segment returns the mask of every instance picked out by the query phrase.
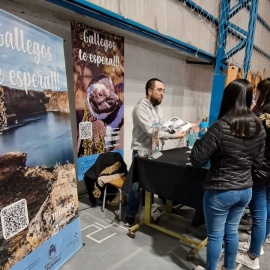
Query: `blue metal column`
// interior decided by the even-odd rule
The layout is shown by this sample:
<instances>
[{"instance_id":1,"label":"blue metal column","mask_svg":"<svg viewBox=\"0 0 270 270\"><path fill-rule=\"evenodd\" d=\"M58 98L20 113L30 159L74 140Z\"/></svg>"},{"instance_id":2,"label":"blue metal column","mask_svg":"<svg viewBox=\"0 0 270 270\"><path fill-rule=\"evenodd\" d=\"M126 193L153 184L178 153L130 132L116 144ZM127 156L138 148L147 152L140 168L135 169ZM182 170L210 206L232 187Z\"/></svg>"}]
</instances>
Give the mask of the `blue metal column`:
<instances>
[{"instance_id":1,"label":"blue metal column","mask_svg":"<svg viewBox=\"0 0 270 270\"><path fill-rule=\"evenodd\" d=\"M223 0L221 7L221 14L219 26L219 33L215 74L213 80L212 93L210 106L209 121L210 126L217 120L220 108L220 106L223 94L226 76L225 72L227 69L227 62L229 58L230 58L239 51L245 48L245 57L243 65L244 69L244 77L246 77L248 71L250 66L250 61L254 45L254 33L257 19L258 7L258 0L239 0L237 4L230 8L231 0ZM249 21L248 32L230 22L229 20L243 8L248 9L250 17ZM238 38L239 42L236 46L226 53L225 54L226 41L228 32Z\"/></svg>"},{"instance_id":2,"label":"blue metal column","mask_svg":"<svg viewBox=\"0 0 270 270\"><path fill-rule=\"evenodd\" d=\"M215 73L213 78L213 82L211 100L210 104L209 123L210 126L218 118L219 110L223 94L224 87L226 75L222 71L227 69L226 63L223 62L223 59L225 59L225 51L227 36L227 28L225 22L228 16L229 12L229 0L223 0L221 7L221 15L219 21L219 34L217 48L217 56L216 60Z\"/></svg>"},{"instance_id":3,"label":"blue metal column","mask_svg":"<svg viewBox=\"0 0 270 270\"><path fill-rule=\"evenodd\" d=\"M248 29L247 42L246 46L244 64L244 76L246 79L247 73L250 67L250 63L252 55L254 43L254 39L256 26L258 10L258 0L253 0L252 3L251 7L249 9L250 17Z\"/></svg>"}]
</instances>

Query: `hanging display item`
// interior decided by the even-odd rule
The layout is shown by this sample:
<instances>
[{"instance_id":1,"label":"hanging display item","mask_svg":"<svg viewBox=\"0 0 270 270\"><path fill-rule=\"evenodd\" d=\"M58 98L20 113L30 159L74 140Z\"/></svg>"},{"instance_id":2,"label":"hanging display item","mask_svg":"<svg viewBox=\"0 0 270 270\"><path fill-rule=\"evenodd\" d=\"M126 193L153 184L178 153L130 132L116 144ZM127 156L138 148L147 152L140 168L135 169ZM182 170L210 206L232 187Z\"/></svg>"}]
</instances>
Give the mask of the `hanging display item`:
<instances>
[{"instance_id":1,"label":"hanging display item","mask_svg":"<svg viewBox=\"0 0 270 270\"><path fill-rule=\"evenodd\" d=\"M110 151L115 151L120 152L123 156L124 104L124 38L120 36L92 27L76 21L72 21L71 25L72 37L73 65L74 95L77 126L77 143L78 165L78 179L82 180L85 172L94 164L99 154Z\"/></svg>"}]
</instances>

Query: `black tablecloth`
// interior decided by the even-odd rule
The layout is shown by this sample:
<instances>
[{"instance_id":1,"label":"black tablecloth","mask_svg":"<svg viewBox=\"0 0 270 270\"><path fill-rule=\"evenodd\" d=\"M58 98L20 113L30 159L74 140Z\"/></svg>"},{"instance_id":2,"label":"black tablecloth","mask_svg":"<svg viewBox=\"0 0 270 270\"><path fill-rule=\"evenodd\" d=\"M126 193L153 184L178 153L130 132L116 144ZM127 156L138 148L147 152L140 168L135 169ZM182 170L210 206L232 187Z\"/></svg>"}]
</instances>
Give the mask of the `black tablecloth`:
<instances>
[{"instance_id":1,"label":"black tablecloth","mask_svg":"<svg viewBox=\"0 0 270 270\"><path fill-rule=\"evenodd\" d=\"M198 226L204 223L203 212L203 184L208 170L202 168L198 168L188 165L190 153L187 153L189 149L187 148L176 148L174 149L166 150L162 151L162 156L157 159L150 159L143 157L136 156L133 161L126 178L123 188L125 191L129 191L133 182L139 182L142 189L158 195L165 199L194 208L196 211L192 221L192 225Z\"/></svg>"}]
</instances>

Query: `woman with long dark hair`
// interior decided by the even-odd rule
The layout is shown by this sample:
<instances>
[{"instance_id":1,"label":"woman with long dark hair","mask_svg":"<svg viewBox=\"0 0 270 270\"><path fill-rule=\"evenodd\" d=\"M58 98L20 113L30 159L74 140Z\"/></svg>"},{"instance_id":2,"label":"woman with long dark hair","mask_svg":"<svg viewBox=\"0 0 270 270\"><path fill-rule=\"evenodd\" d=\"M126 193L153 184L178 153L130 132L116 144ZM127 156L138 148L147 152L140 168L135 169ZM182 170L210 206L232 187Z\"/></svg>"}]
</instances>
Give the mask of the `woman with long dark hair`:
<instances>
[{"instance_id":1,"label":"woman with long dark hair","mask_svg":"<svg viewBox=\"0 0 270 270\"><path fill-rule=\"evenodd\" d=\"M237 261L252 269L259 269L259 262L258 257L264 253L262 246L267 239L270 232L270 77L258 83L256 94L256 104L253 109L253 111L260 119L266 132L265 151L262 168L258 169L253 169L252 175L254 184L252 190L252 198L250 202L249 207L252 219L251 243L240 243L240 248L248 251L245 253L239 253L237 256Z\"/></svg>"},{"instance_id":2,"label":"woman with long dark hair","mask_svg":"<svg viewBox=\"0 0 270 270\"><path fill-rule=\"evenodd\" d=\"M249 108L252 101L252 86L246 79L239 79L232 82L225 88L218 119L208 130L202 138L195 143L192 150L190 159L192 164L197 167L201 167L210 159L211 164L204 185L204 196L203 201L204 213L208 237L206 270L216 270L222 249L222 243L224 240L225 248L223 270L234 270L238 248L238 228L242 215L252 196L252 180L251 171L252 167L260 168L263 162L265 138L265 132L259 119ZM206 269L198 265L195 269Z\"/></svg>"}]
</instances>

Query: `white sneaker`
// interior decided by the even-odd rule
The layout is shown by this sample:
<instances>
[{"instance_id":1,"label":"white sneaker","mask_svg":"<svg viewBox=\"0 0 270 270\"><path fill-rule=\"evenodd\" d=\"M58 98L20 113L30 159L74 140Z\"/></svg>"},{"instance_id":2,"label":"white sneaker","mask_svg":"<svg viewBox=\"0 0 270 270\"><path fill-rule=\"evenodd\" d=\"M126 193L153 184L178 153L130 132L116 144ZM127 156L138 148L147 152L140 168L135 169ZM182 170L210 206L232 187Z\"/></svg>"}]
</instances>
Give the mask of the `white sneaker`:
<instances>
[{"instance_id":1,"label":"white sneaker","mask_svg":"<svg viewBox=\"0 0 270 270\"><path fill-rule=\"evenodd\" d=\"M268 236L266 240L265 243L270 244L270 236L269 237Z\"/></svg>"},{"instance_id":2,"label":"white sneaker","mask_svg":"<svg viewBox=\"0 0 270 270\"><path fill-rule=\"evenodd\" d=\"M154 221L158 219L161 213L160 212L158 209L158 208L157 204L153 203L151 206L151 217L152 217ZM138 213L138 219L139 221L143 221L144 220L144 216L145 208L143 205Z\"/></svg>"},{"instance_id":3,"label":"white sneaker","mask_svg":"<svg viewBox=\"0 0 270 270\"><path fill-rule=\"evenodd\" d=\"M193 270L205 270L207 269L199 265Z\"/></svg>"},{"instance_id":4,"label":"white sneaker","mask_svg":"<svg viewBox=\"0 0 270 270\"><path fill-rule=\"evenodd\" d=\"M153 213L158 209L158 205L155 203L154 202L151 206L151 213Z\"/></svg>"},{"instance_id":5,"label":"white sneaker","mask_svg":"<svg viewBox=\"0 0 270 270\"><path fill-rule=\"evenodd\" d=\"M238 263L246 266L251 269L256 270L260 268L259 261L259 259L257 258L254 260L250 259L249 255L246 253L238 253L236 258L236 262L238 262Z\"/></svg>"},{"instance_id":6,"label":"white sneaker","mask_svg":"<svg viewBox=\"0 0 270 270\"><path fill-rule=\"evenodd\" d=\"M161 213L158 209L153 213L151 213L151 216L154 221L155 221L160 217Z\"/></svg>"},{"instance_id":7,"label":"white sneaker","mask_svg":"<svg viewBox=\"0 0 270 270\"><path fill-rule=\"evenodd\" d=\"M239 242L239 244L238 249L248 251L250 246L250 243L248 242ZM261 246L260 255L260 256L264 255L264 251L263 246Z\"/></svg>"}]
</instances>

